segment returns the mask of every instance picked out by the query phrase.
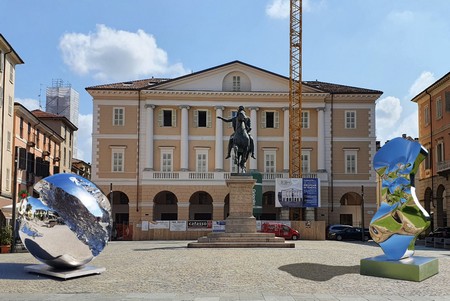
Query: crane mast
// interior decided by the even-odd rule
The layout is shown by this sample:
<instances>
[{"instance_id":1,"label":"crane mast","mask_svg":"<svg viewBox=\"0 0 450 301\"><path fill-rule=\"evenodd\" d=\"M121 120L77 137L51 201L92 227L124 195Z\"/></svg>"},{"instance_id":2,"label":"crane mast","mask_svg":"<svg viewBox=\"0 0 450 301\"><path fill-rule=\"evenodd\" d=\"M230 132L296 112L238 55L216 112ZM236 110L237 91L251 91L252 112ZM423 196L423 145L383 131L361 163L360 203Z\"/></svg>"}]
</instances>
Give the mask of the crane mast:
<instances>
[{"instance_id":1,"label":"crane mast","mask_svg":"<svg viewBox=\"0 0 450 301\"><path fill-rule=\"evenodd\" d=\"M290 0L290 70L289 93L289 128L290 132L289 137L289 151L290 163L289 168L290 178L302 178L302 172L301 142L302 132L302 49L302 0Z\"/></svg>"}]
</instances>

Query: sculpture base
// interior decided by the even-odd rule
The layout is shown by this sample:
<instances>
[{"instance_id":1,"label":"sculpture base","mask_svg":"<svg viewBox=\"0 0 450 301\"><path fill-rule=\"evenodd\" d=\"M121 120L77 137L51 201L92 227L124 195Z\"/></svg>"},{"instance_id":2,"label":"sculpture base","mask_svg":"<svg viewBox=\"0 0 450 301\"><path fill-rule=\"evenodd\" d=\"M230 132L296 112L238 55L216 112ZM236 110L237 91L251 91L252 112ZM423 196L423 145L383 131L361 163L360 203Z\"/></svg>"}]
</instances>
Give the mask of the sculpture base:
<instances>
[{"instance_id":1,"label":"sculpture base","mask_svg":"<svg viewBox=\"0 0 450 301\"><path fill-rule=\"evenodd\" d=\"M388 260L385 255L374 257L361 259L360 264L360 274L363 275L388 278L420 282L438 273L438 259L436 258L414 256L399 260Z\"/></svg>"},{"instance_id":2,"label":"sculpture base","mask_svg":"<svg viewBox=\"0 0 450 301\"><path fill-rule=\"evenodd\" d=\"M96 274L100 274L106 270L106 268L100 268L92 266L85 266L75 269L71 269L63 270L54 268L45 264L38 264L36 265L30 265L24 267L25 271L32 273L41 274L54 277L59 278L66 280L68 279L91 275Z\"/></svg>"},{"instance_id":3,"label":"sculpture base","mask_svg":"<svg viewBox=\"0 0 450 301\"><path fill-rule=\"evenodd\" d=\"M291 243L285 242L285 238L277 237L272 233L210 233L206 236L200 237L197 242L192 242L188 244L188 248L295 248L295 243Z\"/></svg>"}]
</instances>

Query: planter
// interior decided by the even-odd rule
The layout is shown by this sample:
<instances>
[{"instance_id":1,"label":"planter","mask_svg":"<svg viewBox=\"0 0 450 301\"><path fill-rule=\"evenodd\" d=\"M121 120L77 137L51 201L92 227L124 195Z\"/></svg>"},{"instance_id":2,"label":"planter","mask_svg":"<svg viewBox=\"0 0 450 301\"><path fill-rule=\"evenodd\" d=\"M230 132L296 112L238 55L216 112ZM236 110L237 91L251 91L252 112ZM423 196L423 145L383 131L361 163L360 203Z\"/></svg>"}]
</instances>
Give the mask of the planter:
<instances>
[{"instance_id":1,"label":"planter","mask_svg":"<svg viewBox=\"0 0 450 301\"><path fill-rule=\"evenodd\" d=\"M4 245L0 246L0 251L1 251L0 253L10 253L11 246L9 245Z\"/></svg>"}]
</instances>

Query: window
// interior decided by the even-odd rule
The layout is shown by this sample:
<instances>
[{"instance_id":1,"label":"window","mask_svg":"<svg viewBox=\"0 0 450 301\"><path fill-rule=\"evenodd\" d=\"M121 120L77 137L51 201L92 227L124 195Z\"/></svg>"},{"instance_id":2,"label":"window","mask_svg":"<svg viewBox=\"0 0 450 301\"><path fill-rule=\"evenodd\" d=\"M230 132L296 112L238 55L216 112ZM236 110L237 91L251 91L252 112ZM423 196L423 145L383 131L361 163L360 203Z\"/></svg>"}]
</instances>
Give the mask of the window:
<instances>
[{"instance_id":1,"label":"window","mask_svg":"<svg viewBox=\"0 0 450 301\"><path fill-rule=\"evenodd\" d=\"M161 153L161 171L164 172L172 172L173 170L173 149L169 149L165 150L162 150Z\"/></svg>"},{"instance_id":2,"label":"window","mask_svg":"<svg viewBox=\"0 0 450 301\"><path fill-rule=\"evenodd\" d=\"M436 148L436 155L437 163L443 162L445 160L444 155L444 145L443 141L439 141Z\"/></svg>"},{"instance_id":3,"label":"window","mask_svg":"<svg viewBox=\"0 0 450 301\"><path fill-rule=\"evenodd\" d=\"M194 113L194 127L206 127L210 128L212 125L211 119L211 115L209 111L207 110L195 110Z\"/></svg>"},{"instance_id":4,"label":"window","mask_svg":"<svg viewBox=\"0 0 450 301\"><path fill-rule=\"evenodd\" d=\"M445 110L446 112L450 112L450 92L446 92L445 95Z\"/></svg>"},{"instance_id":5,"label":"window","mask_svg":"<svg viewBox=\"0 0 450 301\"><path fill-rule=\"evenodd\" d=\"M436 99L436 119L441 119L442 117L442 102L440 97Z\"/></svg>"},{"instance_id":6,"label":"window","mask_svg":"<svg viewBox=\"0 0 450 301\"><path fill-rule=\"evenodd\" d=\"M114 107L113 110L113 125L116 126L124 126L124 108L122 107Z\"/></svg>"},{"instance_id":7,"label":"window","mask_svg":"<svg viewBox=\"0 0 450 301\"><path fill-rule=\"evenodd\" d=\"M302 109L302 118L301 120L302 128L306 129L309 128L309 111L303 111Z\"/></svg>"},{"instance_id":8,"label":"window","mask_svg":"<svg viewBox=\"0 0 450 301\"><path fill-rule=\"evenodd\" d=\"M47 150L47 138L46 134L43 134L43 150Z\"/></svg>"},{"instance_id":9,"label":"window","mask_svg":"<svg viewBox=\"0 0 450 301\"><path fill-rule=\"evenodd\" d=\"M10 82L13 83L14 81L14 66L10 61Z\"/></svg>"},{"instance_id":10,"label":"window","mask_svg":"<svg viewBox=\"0 0 450 301\"><path fill-rule=\"evenodd\" d=\"M13 100L11 96L9 96L8 103L8 115L11 116L12 116L13 106Z\"/></svg>"},{"instance_id":11,"label":"window","mask_svg":"<svg viewBox=\"0 0 450 301\"><path fill-rule=\"evenodd\" d=\"M159 111L158 122L160 127L176 127L176 111L172 109L162 109Z\"/></svg>"},{"instance_id":12,"label":"window","mask_svg":"<svg viewBox=\"0 0 450 301\"><path fill-rule=\"evenodd\" d=\"M262 115L262 128L279 128L279 112L275 111L264 111Z\"/></svg>"},{"instance_id":13,"label":"window","mask_svg":"<svg viewBox=\"0 0 450 301\"><path fill-rule=\"evenodd\" d=\"M241 89L241 80L240 76L233 76L232 91L240 91Z\"/></svg>"},{"instance_id":14,"label":"window","mask_svg":"<svg viewBox=\"0 0 450 301\"><path fill-rule=\"evenodd\" d=\"M11 137L12 139L11 134L11 133L9 130L7 133L7 151L11 151Z\"/></svg>"},{"instance_id":15,"label":"window","mask_svg":"<svg viewBox=\"0 0 450 301\"><path fill-rule=\"evenodd\" d=\"M427 104L424 108L424 121L425 125L428 125L430 121L430 112L429 107Z\"/></svg>"},{"instance_id":16,"label":"window","mask_svg":"<svg viewBox=\"0 0 450 301\"><path fill-rule=\"evenodd\" d=\"M124 172L124 148L120 148L122 149L112 149L112 172Z\"/></svg>"},{"instance_id":17,"label":"window","mask_svg":"<svg viewBox=\"0 0 450 301\"><path fill-rule=\"evenodd\" d=\"M345 173L348 174L356 174L357 172L357 151L355 150L346 150L345 153Z\"/></svg>"},{"instance_id":18,"label":"window","mask_svg":"<svg viewBox=\"0 0 450 301\"><path fill-rule=\"evenodd\" d=\"M356 127L356 111L345 111L345 128L348 129L355 129Z\"/></svg>"},{"instance_id":19,"label":"window","mask_svg":"<svg viewBox=\"0 0 450 301\"><path fill-rule=\"evenodd\" d=\"M23 138L23 126L24 122L23 117L20 117L19 133L20 138Z\"/></svg>"},{"instance_id":20,"label":"window","mask_svg":"<svg viewBox=\"0 0 450 301\"><path fill-rule=\"evenodd\" d=\"M275 173L276 171L276 151L274 150L268 150L264 151L264 172L267 173Z\"/></svg>"},{"instance_id":21,"label":"window","mask_svg":"<svg viewBox=\"0 0 450 301\"><path fill-rule=\"evenodd\" d=\"M39 148L40 148L40 133L39 129L36 129L36 147Z\"/></svg>"},{"instance_id":22,"label":"window","mask_svg":"<svg viewBox=\"0 0 450 301\"><path fill-rule=\"evenodd\" d=\"M302 168L302 173L310 173L310 150L302 150L301 154L301 158L302 164L301 162Z\"/></svg>"},{"instance_id":23,"label":"window","mask_svg":"<svg viewBox=\"0 0 450 301\"><path fill-rule=\"evenodd\" d=\"M202 173L208 172L208 150L197 150L196 153L196 171Z\"/></svg>"}]
</instances>

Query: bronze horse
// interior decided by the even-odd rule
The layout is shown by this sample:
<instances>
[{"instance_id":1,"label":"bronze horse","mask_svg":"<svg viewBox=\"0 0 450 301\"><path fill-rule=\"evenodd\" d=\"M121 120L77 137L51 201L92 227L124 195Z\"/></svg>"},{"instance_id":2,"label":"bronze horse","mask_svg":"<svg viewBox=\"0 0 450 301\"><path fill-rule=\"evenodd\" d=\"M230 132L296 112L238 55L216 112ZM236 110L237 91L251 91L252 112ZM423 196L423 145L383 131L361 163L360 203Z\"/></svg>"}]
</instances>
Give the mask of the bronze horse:
<instances>
[{"instance_id":1,"label":"bronze horse","mask_svg":"<svg viewBox=\"0 0 450 301\"><path fill-rule=\"evenodd\" d=\"M246 124L245 126L246 117L244 111L239 111L236 117L236 128L233 139L233 145L232 147L234 151L234 164L236 164L237 169L237 173L246 173L246 163L249 155L250 147L250 139L248 134L246 130Z\"/></svg>"}]
</instances>

